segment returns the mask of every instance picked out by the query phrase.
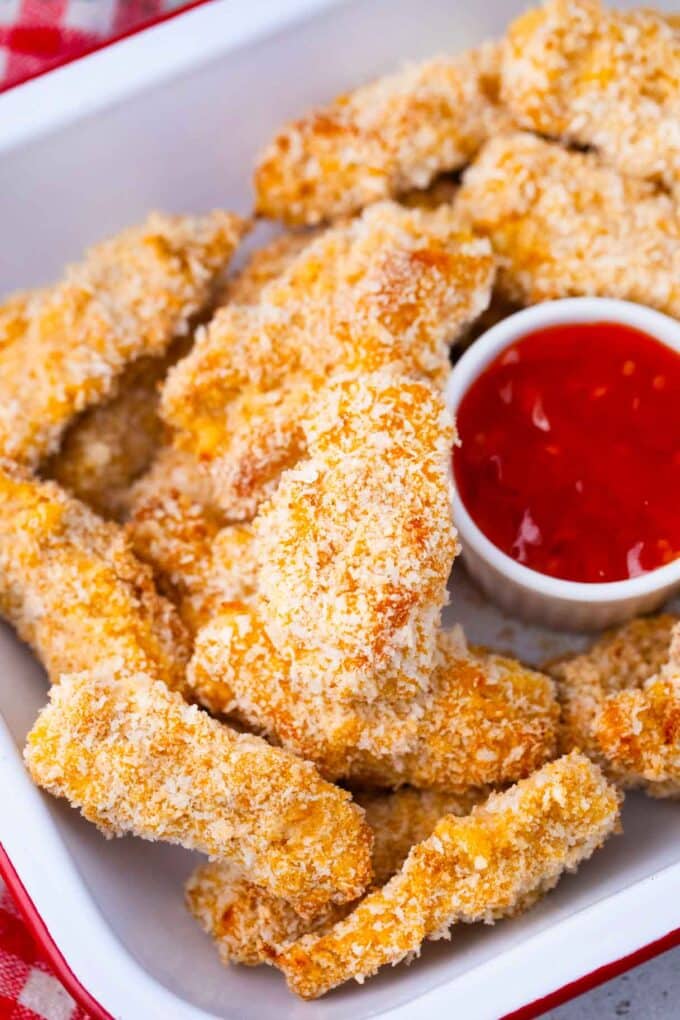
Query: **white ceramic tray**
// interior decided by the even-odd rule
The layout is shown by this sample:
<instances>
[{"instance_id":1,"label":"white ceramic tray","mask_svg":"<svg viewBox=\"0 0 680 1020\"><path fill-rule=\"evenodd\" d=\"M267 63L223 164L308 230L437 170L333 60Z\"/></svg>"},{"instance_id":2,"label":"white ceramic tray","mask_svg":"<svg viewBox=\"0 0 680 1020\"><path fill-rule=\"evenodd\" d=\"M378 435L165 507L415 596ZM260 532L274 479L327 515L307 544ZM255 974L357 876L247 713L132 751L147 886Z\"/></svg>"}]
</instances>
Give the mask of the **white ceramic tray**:
<instances>
[{"instance_id":1,"label":"white ceramic tray","mask_svg":"<svg viewBox=\"0 0 680 1020\"><path fill-rule=\"evenodd\" d=\"M96 1016L130 1020L339 1020L346 1017L435 1018L458 1014L468 1020L491 1020L510 1015L527 1018L680 940L680 811L677 805L630 796L624 811L625 832L526 916L488 929L478 926L453 930L451 942L427 945L418 964L385 973L362 987L345 988L314 1004L293 1000L275 970L222 969L211 945L182 907L182 882L195 863L189 852L129 839L107 842L65 805L42 796L28 781L19 756L24 737L47 693L42 670L6 628L0 631L0 844L0 871L18 896L33 929L72 993ZM256 151L283 118L403 60L464 47L498 31L523 6L515 0L494 0L474 5L448 0L367 0L339 3L326 0L221 0L193 10L0 96L0 292L45 281L88 243L144 215L152 206L181 211L223 206L246 210L249 203L249 169ZM471 639L513 651L536 663L579 641L575 636L553 635L513 623L485 604L456 566L450 619L463 622Z\"/></svg>"}]
</instances>

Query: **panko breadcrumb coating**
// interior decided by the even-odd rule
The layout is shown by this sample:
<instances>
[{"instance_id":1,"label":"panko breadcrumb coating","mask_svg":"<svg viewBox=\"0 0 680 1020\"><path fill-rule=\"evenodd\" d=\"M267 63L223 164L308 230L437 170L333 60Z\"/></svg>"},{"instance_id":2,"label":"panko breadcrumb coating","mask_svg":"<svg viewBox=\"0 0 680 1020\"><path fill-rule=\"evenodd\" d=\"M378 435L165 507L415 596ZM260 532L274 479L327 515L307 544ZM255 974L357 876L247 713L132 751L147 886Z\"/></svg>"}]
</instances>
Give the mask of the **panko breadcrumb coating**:
<instances>
[{"instance_id":1,"label":"panko breadcrumb coating","mask_svg":"<svg viewBox=\"0 0 680 1020\"><path fill-rule=\"evenodd\" d=\"M258 302L262 291L266 285L281 275L304 249L319 233L315 230L289 231L277 236L251 254L241 269L229 276L218 293L217 306L230 303L243 304L254 304Z\"/></svg>"},{"instance_id":2,"label":"panko breadcrumb coating","mask_svg":"<svg viewBox=\"0 0 680 1020\"><path fill-rule=\"evenodd\" d=\"M36 291L29 291L17 292L5 299L0 308L0 352L22 336L26 329L30 318L32 304L40 298L42 292Z\"/></svg>"},{"instance_id":3,"label":"panko breadcrumb coating","mask_svg":"<svg viewBox=\"0 0 680 1020\"><path fill-rule=\"evenodd\" d=\"M245 229L244 223L233 214L217 211L202 217L151 215L142 226L131 228L91 249L80 264L69 267L60 283L33 294L24 304L24 297L10 299L10 317L0 311L5 337L10 330L15 339L0 344L0 453L33 466L56 449L64 429L79 412L114 395L121 374L130 362L143 355L162 355L174 338L185 333L190 319L205 303ZM17 299L22 313L17 318Z\"/></svg>"},{"instance_id":4,"label":"panko breadcrumb coating","mask_svg":"<svg viewBox=\"0 0 680 1020\"><path fill-rule=\"evenodd\" d=\"M518 133L491 140L466 172L454 207L463 220L490 238L499 258L498 288L509 300L524 304L577 295L597 295L637 301L676 317L680 316L680 213L672 198L646 182L626 177L600 163L594 154L571 152L531 135Z\"/></svg>"},{"instance_id":5,"label":"panko breadcrumb coating","mask_svg":"<svg viewBox=\"0 0 680 1020\"><path fill-rule=\"evenodd\" d=\"M27 738L25 760L35 782L56 796L65 797L108 836L132 833L150 840L161 839L231 861L246 870L253 882L295 904L299 910L313 912L328 901L342 903L359 895L370 879L371 834L358 807L352 803L349 794L323 781L313 766L253 735L236 733L145 674L120 668L109 660L86 672L63 675Z\"/></svg>"},{"instance_id":6,"label":"panko breadcrumb coating","mask_svg":"<svg viewBox=\"0 0 680 1020\"><path fill-rule=\"evenodd\" d=\"M273 644L253 608L237 604L225 607L198 633L187 679L193 695L213 712L229 715L315 763L328 779L344 779L363 786L397 786L403 783L457 793L474 786L505 784L526 776L556 754L559 710L550 679L509 659L466 646L459 634L441 634L436 665L424 690L410 698L340 701L333 691L325 691L316 676L315 654L283 649Z\"/></svg>"},{"instance_id":7,"label":"panko breadcrumb coating","mask_svg":"<svg viewBox=\"0 0 680 1020\"><path fill-rule=\"evenodd\" d=\"M118 524L103 521L81 503L66 495L54 482L39 483L11 462L0 461L0 611L16 628L20 636L34 648L53 682L63 673L86 670L102 659L115 660L134 672L148 670L172 687L182 687L189 650L187 637L173 606L156 592L150 570L136 559Z\"/></svg>"},{"instance_id":8,"label":"panko breadcrumb coating","mask_svg":"<svg viewBox=\"0 0 680 1020\"><path fill-rule=\"evenodd\" d=\"M59 450L41 466L41 474L53 479L104 517L121 520L129 510L131 486L149 467L164 437L165 428L158 414L159 387L170 365L186 352L184 339L173 344L167 356L139 358L122 373L117 394L105 403L88 409L66 431Z\"/></svg>"},{"instance_id":9,"label":"panko breadcrumb coating","mask_svg":"<svg viewBox=\"0 0 680 1020\"><path fill-rule=\"evenodd\" d=\"M446 584L457 546L450 512L448 466L454 429L440 396L426 383L386 373L337 378L303 420L307 456L282 476L278 489L253 521L254 587L246 604L224 605L198 633L187 679L194 695L212 711L231 715L318 764L324 775L376 786L406 783L452 791L521 778L555 753L557 710L551 680L508 660L468 650L460 640L439 633L441 611L447 600Z\"/></svg>"},{"instance_id":10,"label":"panko breadcrumb coating","mask_svg":"<svg viewBox=\"0 0 680 1020\"><path fill-rule=\"evenodd\" d=\"M437 623L447 599L446 585L457 548L449 500L448 463L455 436L453 422L440 395L425 383L384 373L342 377L326 388L303 423L307 456L283 476L278 489L254 522L259 562L258 593L266 608L266 626L277 647L314 653L318 664L313 673L335 698L408 697L425 684L433 663Z\"/></svg>"},{"instance_id":11,"label":"panko breadcrumb coating","mask_svg":"<svg viewBox=\"0 0 680 1020\"><path fill-rule=\"evenodd\" d=\"M551 0L546 5L523 15L509 29L502 76L502 96L520 125L536 132L596 149L603 159L624 174L662 182L672 189L680 183L680 37L660 12L648 10L606 10L598 0Z\"/></svg>"},{"instance_id":12,"label":"panko breadcrumb coating","mask_svg":"<svg viewBox=\"0 0 680 1020\"><path fill-rule=\"evenodd\" d=\"M448 815L441 819L430 837L413 848L400 871L381 889L369 894L349 915L325 932L308 934L282 952L274 962L285 972L290 989L305 998L316 998L351 977L360 982L386 964L394 965L419 950L424 939L448 938L451 925L461 922L493 922L553 887L565 871L573 871L596 850L617 827L620 797L604 778L598 767L576 752L546 766L504 793L495 794L464 818Z\"/></svg>"},{"instance_id":13,"label":"panko breadcrumb coating","mask_svg":"<svg viewBox=\"0 0 680 1020\"><path fill-rule=\"evenodd\" d=\"M224 603L248 598L255 588L255 561L252 549L252 528L247 524L227 525L212 500L209 479L191 455L165 446L159 452L150 471L133 487L130 499L131 518L127 526L127 533L136 554L152 567L159 587L176 604L187 627L193 634Z\"/></svg>"},{"instance_id":14,"label":"panko breadcrumb coating","mask_svg":"<svg viewBox=\"0 0 680 1020\"><path fill-rule=\"evenodd\" d=\"M302 917L287 900L272 895L257 886L233 865L225 862L211 862L196 869L186 884L186 904L205 931L214 938L220 957L225 964L233 962L252 966L271 962L284 947L304 934L328 926L347 914L352 904L327 904L312 916ZM366 820L373 832L373 886L382 886L399 869L413 845L429 837L440 818L446 814L465 815L488 794L483 791L472 791L459 798L431 791L416 791L405 788L393 793L356 795L356 799L366 812Z\"/></svg>"},{"instance_id":15,"label":"panko breadcrumb coating","mask_svg":"<svg viewBox=\"0 0 680 1020\"><path fill-rule=\"evenodd\" d=\"M164 387L162 405L165 419L179 431L176 442L210 464L217 500L229 517L251 518L261 500L272 491L282 470L292 465L302 453L299 421L314 393L336 372L388 370L424 377L442 385L448 374L448 346L488 305L495 267L488 241L460 232L452 209L410 210L386 201L369 208L360 218L327 230L306 245L282 273L262 288L257 305L229 305L219 310L206 330L200 331L192 353L172 369Z\"/></svg>"},{"instance_id":16,"label":"panko breadcrumb coating","mask_svg":"<svg viewBox=\"0 0 680 1020\"><path fill-rule=\"evenodd\" d=\"M600 764L609 776L624 788L641 787L654 797L680 797L680 618L667 614L635 620L606 634L589 651L554 663L551 670L558 681L563 708L563 742L566 749L580 748Z\"/></svg>"},{"instance_id":17,"label":"panko breadcrumb coating","mask_svg":"<svg viewBox=\"0 0 680 1020\"><path fill-rule=\"evenodd\" d=\"M508 116L497 104L501 53L499 44L489 43L457 56L443 56L406 68L336 98L329 106L315 110L284 127L264 151L257 164L254 180L257 212L293 224L313 224L355 211L381 199L393 197L414 188L426 188L437 174L460 168L470 161L486 138L497 132Z\"/></svg>"}]
</instances>

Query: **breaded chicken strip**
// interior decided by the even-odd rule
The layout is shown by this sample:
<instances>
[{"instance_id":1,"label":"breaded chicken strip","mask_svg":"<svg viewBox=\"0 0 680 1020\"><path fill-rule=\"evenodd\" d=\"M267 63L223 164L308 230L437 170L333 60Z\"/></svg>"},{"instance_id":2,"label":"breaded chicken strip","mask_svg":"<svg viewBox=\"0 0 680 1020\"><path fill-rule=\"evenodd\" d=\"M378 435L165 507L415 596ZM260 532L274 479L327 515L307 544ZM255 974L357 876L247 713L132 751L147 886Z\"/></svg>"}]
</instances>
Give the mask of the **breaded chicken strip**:
<instances>
[{"instance_id":1,"label":"breaded chicken strip","mask_svg":"<svg viewBox=\"0 0 680 1020\"><path fill-rule=\"evenodd\" d=\"M17 628L18 634L34 648L53 682L63 673L90 669L99 659L112 659L133 671L150 671L172 687L182 687L189 648L185 631L172 605L156 593L150 570L136 559L118 524L104 522L77 500L70 498L53 482L38 483L14 464L0 461L0 611Z\"/></svg>"},{"instance_id":2,"label":"breaded chicken strip","mask_svg":"<svg viewBox=\"0 0 680 1020\"><path fill-rule=\"evenodd\" d=\"M360 982L386 964L394 965L419 950L424 939L448 938L450 926L460 922L489 922L512 913L555 885L564 872L576 870L616 828L619 814L619 795L593 763L577 753L547 765L503 794L494 794L467 817L444 816L429 838L412 849L399 873L381 889L369 894L350 915L322 934L308 934L282 952L274 962L285 972L290 989L305 998L316 998L351 977Z\"/></svg>"},{"instance_id":3,"label":"breaded chicken strip","mask_svg":"<svg viewBox=\"0 0 680 1020\"><path fill-rule=\"evenodd\" d=\"M326 778L347 780L363 786L397 786L404 783L458 793L472 786L497 785L521 779L555 755L559 712L551 680L515 661L478 649L468 649L457 635L441 634L436 664L423 691L398 700L339 700L335 691L323 689L315 654L283 650L270 640L262 622L250 606L225 606L198 635L187 679L193 695L213 712L229 715L315 763Z\"/></svg>"},{"instance_id":4,"label":"breaded chicken strip","mask_svg":"<svg viewBox=\"0 0 680 1020\"><path fill-rule=\"evenodd\" d=\"M486 138L497 132L507 117L497 104L498 81L501 53L498 44L489 43L456 57L445 56L414 65L338 97L331 104L285 126L260 156L254 179L257 212L293 224L313 224L355 211L381 199L394 197L413 188L424 188L440 173L457 169L469 162Z\"/></svg>"},{"instance_id":5,"label":"breaded chicken strip","mask_svg":"<svg viewBox=\"0 0 680 1020\"><path fill-rule=\"evenodd\" d=\"M533 136L519 133L491 140L466 173L455 206L460 216L476 229L488 235L500 259L498 287L507 299L525 304L575 295L599 295L626 299L646 304L677 318L680 314L680 213L670 196L658 192L652 184L621 176L617 171L601 165L595 155L571 152Z\"/></svg>"},{"instance_id":6,"label":"breaded chicken strip","mask_svg":"<svg viewBox=\"0 0 680 1020\"><path fill-rule=\"evenodd\" d=\"M447 599L446 585L457 547L449 500L448 462L456 433L441 396L426 383L384 373L340 377L322 393L303 425L307 457L285 475L272 499L263 507L254 524L259 561L258 594L266 610L267 630L278 647L302 653L313 651L316 661L315 674L335 699L346 697L370 701L378 697L409 697L427 682L434 656L437 623Z\"/></svg>"},{"instance_id":7,"label":"breaded chicken strip","mask_svg":"<svg viewBox=\"0 0 680 1020\"><path fill-rule=\"evenodd\" d=\"M119 520L124 518L129 509L131 486L149 467L164 437L165 428L158 414L159 386L170 365L176 361L175 344L166 357L137 359L123 372L119 384L119 392L108 401L85 411L67 430L58 451L41 466L41 474L53 479L104 517Z\"/></svg>"},{"instance_id":8,"label":"breaded chicken strip","mask_svg":"<svg viewBox=\"0 0 680 1020\"><path fill-rule=\"evenodd\" d=\"M352 904L327 904L313 916L302 917L284 898L272 896L256 885L233 865L225 862L212 862L196 869L187 882L186 891L187 906L205 930L214 938L221 960L226 964L235 962L251 966L271 962L284 947L304 934L328 926L346 915ZM366 812L366 820L374 834L372 859L374 887L383 885L398 871L413 845L429 837L440 818L446 814L465 815L487 795L484 791L472 791L458 798L430 791L404 789L388 794L357 794L356 799Z\"/></svg>"},{"instance_id":9,"label":"breaded chicken strip","mask_svg":"<svg viewBox=\"0 0 680 1020\"><path fill-rule=\"evenodd\" d=\"M640 787L655 797L680 797L680 619L669 614L635 620L605 635L587 652L555 663L550 670L559 682L559 691L563 706L563 742L566 749L580 748L600 764L609 776L624 788Z\"/></svg>"},{"instance_id":10,"label":"breaded chicken strip","mask_svg":"<svg viewBox=\"0 0 680 1020\"><path fill-rule=\"evenodd\" d=\"M349 794L323 781L313 766L253 736L235 733L142 672L120 668L111 660L83 673L63 675L29 735L24 757L34 781L54 795L65 797L108 836L130 832L147 839L169 841L230 861L246 869L253 882L295 904L300 911L314 912L329 901L341 903L359 895L370 879L371 833Z\"/></svg>"},{"instance_id":11,"label":"breaded chicken strip","mask_svg":"<svg viewBox=\"0 0 680 1020\"><path fill-rule=\"evenodd\" d=\"M70 267L60 283L35 293L24 302L24 295L10 300L10 315L0 312L6 336L11 331L14 340L0 344L0 453L33 466L55 450L67 425L80 412L114 394L121 374L130 362L143 355L162 355L174 338L186 332L190 318L207 302L218 275L222 272L244 230L244 222L227 212L215 212L203 217L151 215L142 226L129 229L91 249L80 264ZM18 305L24 308L17 318Z\"/></svg>"},{"instance_id":12,"label":"breaded chicken strip","mask_svg":"<svg viewBox=\"0 0 680 1020\"><path fill-rule=\"evenodd\" d=\"M179 432L176 442L210 464L216 496L225 514L246 519L252 516L262 498L273 491L281 471L295 463L304 445L298 424L315 392L333 373L387 368L444 383L448 370L448 345L488 306L495 263L487 241L459 233L452 209L408 210L393 203L381 203L368 209L360 218L326 231L308 244L282 274L263 287L256 306L230 305L218 311L207 330L200 332L192 353L171 370L163 392L163 415Z\"/></svg>"},{"instance_id":13,"label":"breaded chicken strip","mask_svg":"<svg viewBox=\"0 0 680 1020\"><path fill-rule=\"evenodd\" d=\"M256 567L252 546L252 528L247 524L227 525L212 500L209 479L191 455L165 446L159 452L150 471L133 487L130 500L131 519L127 527L127 533L136 554L152 567L159 587L176 604L187 627L192 634L213 615L223 603L246 599L254 592Z\"/></svg>"},{"instance_id":14,"label":"breaded chicken strip","mask_svg":"<svg viewBox=\"0 0 680 1020\"><path fill-rule=\"evenodd\" d=\"M503 65L502 95L520 125L537 132L596 149L603 160L625 174L661 182L673 189L680 183L680 37L660 12L645 10L606 10L598 0L551 0L546 5L523 15L510 27Z\"/></svg>"},{"instance_id":15,"label":"breaded chicken strip","mask_svg":"<svg viewBox=\"0 0 680 1020\"><path fill-rule=\"evenodd\" d=\"M440 396L425 383L384 373L337 378L327 389L303 423L307 456L283 476L278 489L253 522L254 589L247 605L225 605L198 634L188 680L196 697L213 711L230 714L317 763L324 774L376 786L406 783L455 791L474 785L512 781L527 774L554 753L557 709L550 680L506 659L473 653L450 636L438 636L441 611L447 600L446 584L457 545L450 514L448 469L453 429Z\"/></svg>"}]
</instances>

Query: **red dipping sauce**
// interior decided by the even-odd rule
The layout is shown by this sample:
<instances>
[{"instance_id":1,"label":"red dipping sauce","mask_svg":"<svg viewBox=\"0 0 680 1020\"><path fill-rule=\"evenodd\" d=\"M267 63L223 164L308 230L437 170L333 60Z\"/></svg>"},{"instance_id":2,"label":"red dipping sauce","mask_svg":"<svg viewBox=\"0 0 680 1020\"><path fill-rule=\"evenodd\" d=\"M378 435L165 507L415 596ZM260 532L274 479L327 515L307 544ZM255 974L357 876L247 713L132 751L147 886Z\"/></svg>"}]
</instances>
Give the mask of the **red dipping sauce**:
<instances>
[{"instance_id":1,"label":"red dipping sauce","mask_svg":"<svg viewBox=\"0 0 680 1020\"><path fill-rule=\"evenodd\" d=\"M556 578L584 582L610 582L637 576L680 557L680 355L643 332L613 322L564 324L532 332L505 349L470 386L458 407L457 420L462 446L455 449L453 459L455 479L461 499L476 524L497 547L525 566Z\"/></svg>"}]
</instances>

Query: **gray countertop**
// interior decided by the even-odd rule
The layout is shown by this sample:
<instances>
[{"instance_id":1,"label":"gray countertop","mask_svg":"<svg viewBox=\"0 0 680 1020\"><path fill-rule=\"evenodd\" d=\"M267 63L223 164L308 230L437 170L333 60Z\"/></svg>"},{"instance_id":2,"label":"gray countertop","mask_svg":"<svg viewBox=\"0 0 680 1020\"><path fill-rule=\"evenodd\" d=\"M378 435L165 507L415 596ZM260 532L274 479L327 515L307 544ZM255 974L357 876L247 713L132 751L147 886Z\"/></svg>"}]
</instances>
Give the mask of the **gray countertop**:
<instances>
[{"instance_id":1,"label":"gray countertop","mask_svg":"<svg viewBox=\"0 0 680 1020\"><path fill-rule=\"evenodd\" d=\"M678 1020L680 1016L680 946L664 954L546 1014L544 1020L616 1020L627 1017L633 1020Z\"/></svg>"}]
</instances>

